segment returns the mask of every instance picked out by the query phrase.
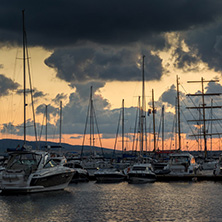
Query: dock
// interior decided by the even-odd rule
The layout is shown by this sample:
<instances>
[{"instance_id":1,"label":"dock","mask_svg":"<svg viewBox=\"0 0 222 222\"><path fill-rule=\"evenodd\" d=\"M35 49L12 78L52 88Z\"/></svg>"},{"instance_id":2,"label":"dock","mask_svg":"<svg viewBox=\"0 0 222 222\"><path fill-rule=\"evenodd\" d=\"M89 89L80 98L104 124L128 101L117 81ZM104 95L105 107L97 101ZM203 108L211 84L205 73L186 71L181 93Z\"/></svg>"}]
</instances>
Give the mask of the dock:
<instances>
[{"instance_id":1,"label":"dock","mask_svg":"<svg viewBox=\"0 0 222 222\"><path fill-rule=\"evenodd\" d=\"M222 181L222 175L207 175L197 174L181 175L173 175L167 174L165 175L156 175L157 179L156 181L164 182L177 181L209 181Z\"/></svg>"}]
</instances>

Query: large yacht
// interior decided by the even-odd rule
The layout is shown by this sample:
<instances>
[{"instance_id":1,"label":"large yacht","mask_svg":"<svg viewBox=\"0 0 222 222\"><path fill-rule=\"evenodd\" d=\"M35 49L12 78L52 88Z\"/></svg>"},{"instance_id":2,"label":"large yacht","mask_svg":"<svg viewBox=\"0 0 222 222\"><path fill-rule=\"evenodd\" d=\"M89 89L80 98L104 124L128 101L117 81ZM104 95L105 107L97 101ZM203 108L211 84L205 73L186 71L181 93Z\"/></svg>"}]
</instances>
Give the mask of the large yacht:
<instances>
[{"instance_id":1,"label":"large yacht","mask_svg":"<svg viewBox=\"0 0 222 222\"><path fill-rule=\"evenodd\" d=\"M8 192L6 193L15 192L19 193L22 192L28 193L29 192L36 192L58 190L63 189L67 187L73 176L75 170L56 164L50 157L50 153L43 151L16 151L10 153L7 165L5 169L2 173L2 181L1 186L2 192Z\"/></svg>"}]
</instances>

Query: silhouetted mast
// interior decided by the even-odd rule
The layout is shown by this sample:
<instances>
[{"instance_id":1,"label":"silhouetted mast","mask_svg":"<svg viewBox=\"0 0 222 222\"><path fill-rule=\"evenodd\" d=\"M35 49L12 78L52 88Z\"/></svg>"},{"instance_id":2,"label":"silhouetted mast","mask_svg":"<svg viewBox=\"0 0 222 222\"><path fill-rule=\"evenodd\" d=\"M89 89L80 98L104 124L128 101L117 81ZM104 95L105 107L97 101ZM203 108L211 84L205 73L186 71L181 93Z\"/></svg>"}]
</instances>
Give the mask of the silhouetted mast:
<instances>
[{"instance_id":1,"label":"silhouetted mast","mask_svg":"<svg viewBox=\"0 0 222 222\"><path fill-rule=\"evenodd\" d=\"M164 104L162 107L162 150L164 150Z\"/></svg>"},{"instance_id":2,"label":"silhouetted mast","mask_svg":"<svg viewBox=\"0 0 222 222\"><path fill-rule=\"evenodd\" d=\"M154 96L154 91L152 88L152 101L153 115L153 130L154 144L154 150L153 150L155 153L156 149L156 137L155 133L156 135L155 128L155 111Z\"/></svg>"},{"instance_id":3,"label":"silhouetted mast","mask_svg":"<svg viewBox=\"0 0 222 222\"><path fill-rule=\"evenodd\" d=\"M145 84L144 67L144 61L145 55L143 55L142 66L142 103L140 117L140 125L141 123L140 128L140 150L141 154L143 154L143 150L144 136L144 129L145 123L144 125L145 119L145 113L144 115L145 111Z\"/></svg>"},{"instance_id":4,"label":"silhouetted mast","mask_svg":"<svg viewBox=\"0 0 222 222\"><path fill-rule=\"evenodd\" d=\"M24 77L23 81L23 85L24 89L23 87L24 105L24 144L26 144L26 104L27 106L26 101L26 54L25 50L26 40L25 27L24 10L22 10L22 14L23 26L23 79Z\"/></svg>"},{"instance_id":5,"label":"silhouetted mast","mask_svg":"<svg viewBox=\"0 0 222 222\"><path fill-rule=\"evenodd\" d=\"M124 150L124 98L122 101L122 153Z\"/></svg>"},{"instance_id":6,"label":"silhouetted mast","mask_svg":"<svg viewBox=\"0 0 222 222\"><path fill-rule=\"evenodd\" d=\"M61 147L61 143L62 131L62 101L60 101L60 127L59 140L60 145Z\"/></svg>"},{"instance_id":7,"label":"silhouetted mast","mask_svg":"<svg viewBox=\"0 0 222 222\"><path fill-rule=\"evenodd\" d=\"M204 90L204 83L207 82L220 82L217 80L212 80L208 81L203 79L203 77L202 76L201 81L188 81L188 83L201 83L201 86L202 90L201 94L187 94L187 96L201 96L202 98L202 104L198 107L186 107L189 109L195 109L202 110L202 113L203 119L197 120L191 120L193 121L198 122L203 122L203 130L202 128L203 133L202 134L194 135L191 136L203 136L204 140L204 148L205 158L207 158L207 136L212 135L219 135L222 133L207 133L206 128L206 121L212 121L212 119L210 119L206 120L205 113L206 109L218 108L222 108L222 106L206 106L205 101L205 96L218 96L222 94L220 93L205 93Z\"/></svg>"},{"instance_id":8,"label":"silhouetted mast","mask_svg":"<svg viewBox=\"0 0 222 222\"><path fill-rule=\"evenodd\" d=\"M177 113L178 127L178 132L179 146L179 150L181 150L181 135L180 120L180 105L179 90L179 82L178 78L179 79L177 75Z\"/></svg>"}]
</instances>

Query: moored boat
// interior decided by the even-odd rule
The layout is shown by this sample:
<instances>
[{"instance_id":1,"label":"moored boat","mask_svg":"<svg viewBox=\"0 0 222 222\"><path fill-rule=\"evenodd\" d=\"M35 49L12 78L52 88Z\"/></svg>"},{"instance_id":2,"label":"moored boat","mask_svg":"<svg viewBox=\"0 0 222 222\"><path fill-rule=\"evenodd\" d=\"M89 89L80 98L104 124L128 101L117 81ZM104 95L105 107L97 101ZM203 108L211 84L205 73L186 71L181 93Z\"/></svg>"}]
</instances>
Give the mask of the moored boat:
<instances>
[{"instance_id":1,"label":"moored boat","mask_svg":"<svg viewBox=\"0 0 222 222\"><path fill-rule=\"evenodd\" d=\"M149 163L144 164L140 163L136 164L134 164L129 170L127 177L129 183L142 183L155 182L156 180L156 176L153 169L152 165Z\"/></svg>"},{"instance_id":2,"label":"moored boat","mask_svg":"<svg viewBox=\"0 0 222 222\"><path fill-rule=\"evenodd\" d=\"M2 182L1 186L2 192L9 193L22 193L37 192L57 190L63 189L67 187L72 178L75 171L74 170L55 163L50 157L49 152L39 151L16 151L9 154L8 162L6 167L2 174Z\"/></svg>"},{"instance_id":3,"label":"moored boat","mask_svg":"<svg viewBox=\"0 0 222 222\"><path fill-rule=\"evenodd\" d=\"M166 167L164 167L164 170L168 170L171 172L168 174L173 175L182 175L195 174L199 172L200 168L199 164L196 163L195 160L194 156L189 153L176 153L170 155L170 159Z\"/></svg>"},{"instance_id":4,"label":"moored boat","mask_svg":"<svg viewBox=\"0 0 222 222\"><path fill-rule=\"evenodd\" d=\"M95 175L94 173L97 182L108 183L122 182L122 181L126 180L126 175L122 170L118 170L114 168L109 168L107 169L99 169L99 170L95 172Z\"/></svg>"},{"instance_id":5,"label":"moored boat","mask_svg":"<svg viewBox=\"0 0 222 222\"><path fill-rule=\"evenodd\" d=\"M71 182L72 183L84 182L88 182L89 180L89 175L86 169L84 169L80 163L78 162L80 161L73 160L69 160L65 165L65 166L70 168L75 169L76 173L74 174L72 179Z\"/></svg>"}]
</instances>

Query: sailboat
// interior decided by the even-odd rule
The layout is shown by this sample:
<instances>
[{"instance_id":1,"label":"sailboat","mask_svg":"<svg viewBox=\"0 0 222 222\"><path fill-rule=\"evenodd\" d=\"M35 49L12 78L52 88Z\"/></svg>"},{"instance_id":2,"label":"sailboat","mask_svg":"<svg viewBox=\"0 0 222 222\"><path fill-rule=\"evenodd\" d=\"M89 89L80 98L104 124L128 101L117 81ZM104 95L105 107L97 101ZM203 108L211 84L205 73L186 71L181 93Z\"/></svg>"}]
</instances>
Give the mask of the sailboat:
<instances>
[{"instance_id":1,"label":"sailboat","mask_svg":"<svg viewBox=\"0 0 222 222\"><path fill-rule=\"evenodd\" d=\"M109 182L107 183L120 182L126 180L126 174L125 174L123 169L125 169L128 165L127 163L123 163L122 161L119 163L115 163L112 167L100 169L94 173L95 177L97 182L103 182L101 183ZM123 157L124 147L124 98L122 101L122 109L120 113L121 115L122 113L122 155ZM114 150L113 152L115 152L116 144L116 142L115 141ZM118 132L117 131L116 139L117 141L118 133ZM118 127L119 129L119 125L118 123Z\"/></svg>"},{"instance_id":2,"label":"sailboat","mask_svg":"<svg viewBox=\"0 0 222 222\"><path fill-rule=\"evenodd\" d=\"M145 125L146 127L145 120L145 87L144 68L144 60L145 56L143 54L142 67L142 106L140 110L140 152L139 156L138 163L136 163L131 167L129 167L129 172L128 170L127 178L129 183L141 183L154 182L156 179L156 174L155 174L151 163L147 162L145 164L145 159L143 155L144 153L144 143Z\"/></svg>"},{"instance_id":3,"label":"sailboat","mask_svg":"<svg viewBox=\"0 0 222 222\"><path fill-rule=\"evenodd\" d=\"M199 111L200 117L199 119L189 120L189 122L197 122L197 124L201 126L202 130L200 133L191 135L190 136L198 137L198 138L202 137L204 142L204 156L199 158L200 159L201 168L203 173L205 174L212 173L215 168L216 163L218 162L216 160L209 157L207 145L207 140L210 135L212 139L212 136L221 135L222 133L218 132L214 133L212 132L208 132L207 127L207 122L217 121L221 119L212 119L214 118L208 119L206 117L206 110L210 108L212 113L212 109L221 109L222 107L222 106L213 106L212 103L212 99L211 102L211 106L207 105L206 97L213 96L219 96L222 94L220 93L205 93L204 90L204 83L207 82L218 82L218 80L213 80L207 81L209 80L204 80L202 76L201 81L188 81L188 83L201 83L201 89L202 87L201 93L197 94L188 94L188 96L200 96L202 100L202 104L199 105L201 106L187 107L189 109L195 109ZM210 172L206 172L209 171L210 169Z\"/></svg>"},{"instance_id":4,"label":"sailboat","mask_svg":"<svg viewBox=\"0 0 222 222\"><path fill-rule=\"evenodd\" d=\"M83 168L87 170L89 174L89 178L91 179L95 179L95 175L93 174L99 169L104 168L108 168L112 165L111 164L104 160L104 155L102 145L102 143L98 126L94 107L93 100L93 90L91 85L90 92L90 96L89 101L88 110L87 114L83 140L81 154L81 160L82 160L81 164ZM90 124L89 123L90 136L89 141L90 139L90 147L89 145L90 151L90 156L87 158L83 158L83 151L85 144L86 133L87 129L88 122L88 118L89 116L89 120ZM97 131L97 133L100 145L102 155L100 155L96 153L95 140L95 131Z\"/></svg>"},{"instance_id":5,"label":"sailboat","mask_svg":"<svg viewBox=\"0 0 222 222\"><path fill-rule=\"evenodd\" d=\"M57 164L50 158L50 154L48 152L28 149L27 151L26 147L26 97L25 93L26 89L26 83L25 79L26 73L26 68L27 52L26 37L24 17L24 10L22 11L23 29L23 52L24 86L24 145L22 150L17 150L10 152L7 165L5 169L2 173L1 189L3 193L22 193L37 192L57 190L63 189L67 187L72 178L75 171L72 169Z\"/></svg>"}]
</instances>

